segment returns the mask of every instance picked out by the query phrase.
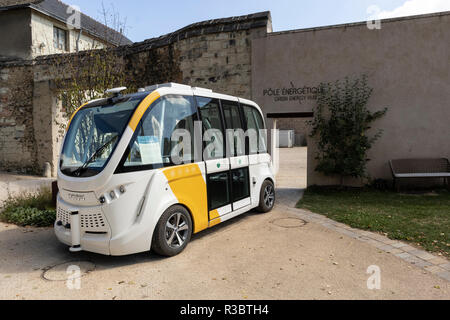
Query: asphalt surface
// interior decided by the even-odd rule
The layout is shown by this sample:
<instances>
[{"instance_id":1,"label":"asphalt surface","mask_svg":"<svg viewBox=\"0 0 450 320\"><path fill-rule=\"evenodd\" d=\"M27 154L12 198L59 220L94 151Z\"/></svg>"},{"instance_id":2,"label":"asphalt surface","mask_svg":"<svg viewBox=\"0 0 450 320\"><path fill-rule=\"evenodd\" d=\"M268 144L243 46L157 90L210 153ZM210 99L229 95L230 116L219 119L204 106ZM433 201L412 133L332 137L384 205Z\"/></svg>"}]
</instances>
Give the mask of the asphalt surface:
<instances>
[{"instance_id":1,"label":"asphalt surface","mask_svg":"<svg viewBox=\"0 0 450 320\"><path fill-rule=\"evenodd\" d=\"M295 169L299 174L307 166L298 165L299 156L305 158L305 148L283 151L277 194L279 202L273 212L263 215L251 212L194 236L188 248L181 255L168 259L146 253L124 257L108 257L84 252L76 254L69 253L68 248L57 241L51 229L22 228L0 223L0 299L195 299L420 299L450 299L450 283L373 246L356 240L314 223L305 223L297 218L295 211L285 209L293 207L301 195L301 189L305 181L304 177L295 182L291 175ZM380 290L370 290L366 284L370 276L366 270L371 266L377 266L380 271ZM81 271L79 280L67 280L72 274L69 270L77 270Z\"/></svg>"}]
</instances>

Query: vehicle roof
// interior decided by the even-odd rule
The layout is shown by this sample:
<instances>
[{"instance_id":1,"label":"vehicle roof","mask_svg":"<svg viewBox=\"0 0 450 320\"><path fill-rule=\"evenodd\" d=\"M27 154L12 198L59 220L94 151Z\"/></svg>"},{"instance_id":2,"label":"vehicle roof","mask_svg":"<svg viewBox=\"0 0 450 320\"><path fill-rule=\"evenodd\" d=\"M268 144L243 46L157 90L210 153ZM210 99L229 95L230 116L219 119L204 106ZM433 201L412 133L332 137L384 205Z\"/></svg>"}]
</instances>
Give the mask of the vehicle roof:
<instances>
[{"instance_id":1,"label":"vehicle roof","mask_svg":"<svg viewBox=\"0 0 450 320\"><path fill-rule=\"evenodd\" d=\"M143 99L147 96L151 94L156 91L161 97L164 96L173 94L176 95L182 95L203 97L217 99L232 101L237 102L255 107L262 115L263 113L260 107L254 101L225 94L218 93L208 89L173 83L166 84L162 84L156 85L150 87L146 87L143 91L124 95L123 98L128 98L139 97ZM109 98L103 98L105 99L100 99L89 102L85 107L92 107L97 105L101 105L107 102Z\"/></svg>"},{"instance_id":2,"label":"vehicle roof","mask_svg":"<svg viewBox=\"0 0 450 320\"><path fill-rule=\"evenodd\" d=\"M89 101L88 103L83 106L84 107L89 108L91 107L102 106L108 103L110 99L114 98L113 97L109 97L107 98L102 98ZM139 98L144 99L147 95L148 97L148 92L139 92L137 93L132 93L121 96L119 97L123 99L130 98Z\"/></svg>"},{"instance_id":3,"label":"vehicle roof","mask_svg":"<svg viewBox=\"0 0 450 320\"><path fill-rule=\"evenodd\" d=\"M212 98L237 102L244 104L250 105L256 108L262 114L263 114L261 109L258 104L253 101L247 99L229 95L215 92L210 89L201 88L184 85L169 83L171 84L160 85L158 86L163 86L147 92L150 94L154 91L156 91L162 96L171 94L188 95L202 97Z\"/></svg>"}]
</instances>

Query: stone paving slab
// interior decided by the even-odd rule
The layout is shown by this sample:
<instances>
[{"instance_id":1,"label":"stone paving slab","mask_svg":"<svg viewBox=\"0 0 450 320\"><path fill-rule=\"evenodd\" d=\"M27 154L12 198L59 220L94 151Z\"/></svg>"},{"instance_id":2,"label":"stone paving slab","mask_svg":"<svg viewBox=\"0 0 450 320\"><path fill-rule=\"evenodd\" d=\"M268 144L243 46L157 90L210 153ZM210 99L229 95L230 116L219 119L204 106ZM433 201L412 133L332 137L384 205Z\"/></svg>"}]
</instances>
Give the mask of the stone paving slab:
<instances>
[{"instance_id":1,"label":"stone paving slab","mask_svg":"<svg viewBox=\"0 0 450 320\"><path fill-rule=\"evenodd\" d=\"M277 200L278 206L284 210L308 222L315 223L343 235L370 245L382 251L398 257L406 262L419 268L426 272L431 272L448 281L449 281L450 261L443 257L439 257L400 241L390 239L383 235L365 230L355 229L345 224L332 220L325 216L305 210L295 208L296 202L302 198L306 184L302 176L306 176L306 158L307 150L299 148L295 149L280 149L280 172L277 178L277 192L280 196Z\"/></svg>"},{"instance_id":2,"label":"stone paving slab","mask_svg":"<svg viewBox=\"0 0 450 320\"><path fill-rule=\"evenodd\" d=\"M446 281L450 281L450 272L447 271L441 272L436 275L442 278L448 280Z\"/></svg>"},{"instance_id":3,"label":"stone paving slab","mask_svg":"<svg viewBox=\"0 0 450 320\"><path fill-rule=\"evenodd\" d=\"M438 257L430 253L407 244L400 241L390 239L385 236L364 230L355 229L341 223L332 220L324 216L301 209L293 208L283 204L279 206L289 212L297 215L306 221L316 223L328 229L332 230L359 241L367 243L385 252L392 254L401 259L415 266L438 276L443 279L450 281L450 262L446 259L442 257Z\"/></svg>"}]
</instances>

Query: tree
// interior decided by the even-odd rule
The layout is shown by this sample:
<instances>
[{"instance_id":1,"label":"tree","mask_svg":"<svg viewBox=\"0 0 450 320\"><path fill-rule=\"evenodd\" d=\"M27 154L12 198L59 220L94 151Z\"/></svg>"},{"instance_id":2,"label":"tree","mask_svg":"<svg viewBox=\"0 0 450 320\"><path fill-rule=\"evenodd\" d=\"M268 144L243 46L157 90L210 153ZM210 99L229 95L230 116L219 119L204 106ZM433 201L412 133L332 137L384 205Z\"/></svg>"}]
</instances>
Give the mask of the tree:
<instances>
[{"instance_id":1,"label":"tree","mask_svg":"<svg viewBox=\"0 0 450 320\"><path fill-rule=\"evenodd\" d=\"M107 47L105 48L86 51L76 54L61 55L55 58L54 64L55 76L54 80L56 88L58 89L58 98L64 106L65 112L69 117L79 106L88 101L96 99L103 98L106 90L114 87L123 86L126 81L125 64L122 58L116 54L116 50Z\"/></svg>"},{"instance_id":2,"label":"tree","mask_svg":"<svg viewBox=\"0 0 450 320\"><path fill-rule=\"evenodd\" d=\"M367 104L374 90L368 86L368 75L364 75L353 80L348 77L342 82L337 80L334 84L328 83L321 83L314 118L310 123L312 127L311 137L318 137L318 151L316 157L318 164L315 170L329 176L336 175L340 176L340 182L343 187L345 177L368 178L366 167L368 161L367 152L382 135L383 129L377 130L373 136L368 135L372 123L386 114L387 108L374 112L368 111Z\"/></svg>"},{"instance_id":3,"label":"tree","mask_svg":"<svg viewBox=\"0 0 450 320\"><path fill-rule=\"evenodd\" d=\"M53 72L55 85L58 91L57 97L63 105L64 113L67 119L80 106L88 101L103 98L105 90L115 87L123 86L126 80L125 64L122 57L117 52L111 43L120 43L123 32L126 28L126 20L121 17L112 4L110 9L106 8L102 1L101 8L101 12L104 28L96 31L100 34L104 32L103 37L108 40L100 47L97 43L93 42L88 49L81 52L77 43L77 54L64 54L55 56L53 60Z\"/></svg>"},{"instance_id":4,"label":"tree","mask_svg":"<svg viewBox=\"0 0 450 320\"><path fill-rule=\"evenodd\" d=\"M104 28L97 32L104 32L104 39L108 40L100 47L94 43L86 50L79 52L79 47L77 43L77 53L57 55L52 57L52 73L57 97L60 107L59 114L54 120L59 129L60 137L64 135L68 119L82 105L89 101L106 97L104 94L107 89L124 86L127 82L126 66L123 57L111 43L119 44L126 23L119 15L115 9L107 10L102 1L102 11ZM93 148L104 143L105 136L92 133L92 119L87 119L79 125L76 142L76 148L80 155L86 155L86 147ZM128 85L128 92L136 91L134 87ZM91 155L96 150L90 150Z\"/></svg>"}]
</instances>

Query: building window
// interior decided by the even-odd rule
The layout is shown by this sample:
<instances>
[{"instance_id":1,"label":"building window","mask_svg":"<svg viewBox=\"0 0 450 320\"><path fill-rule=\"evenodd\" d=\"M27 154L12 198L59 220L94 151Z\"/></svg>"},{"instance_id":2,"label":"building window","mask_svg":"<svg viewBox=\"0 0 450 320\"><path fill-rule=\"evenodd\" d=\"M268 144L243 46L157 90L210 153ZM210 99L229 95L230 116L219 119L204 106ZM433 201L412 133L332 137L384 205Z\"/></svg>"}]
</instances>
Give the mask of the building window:
<instances>
[{"instance_id":1,"label":"building window","mask_svg":"<svg viewBox=\"0 0 450 320\"><path fill-rule=\"evenodd\" d=\"M67 43L68 45L67 38L67 31L56 27L54 27L54 48L61 50L68 51L68 48Z\"/></svg>"}]
</instances>

